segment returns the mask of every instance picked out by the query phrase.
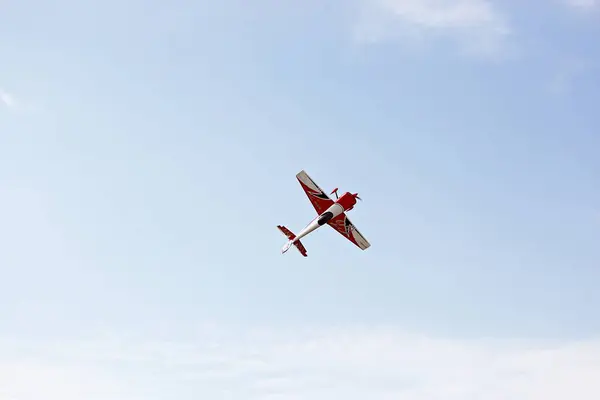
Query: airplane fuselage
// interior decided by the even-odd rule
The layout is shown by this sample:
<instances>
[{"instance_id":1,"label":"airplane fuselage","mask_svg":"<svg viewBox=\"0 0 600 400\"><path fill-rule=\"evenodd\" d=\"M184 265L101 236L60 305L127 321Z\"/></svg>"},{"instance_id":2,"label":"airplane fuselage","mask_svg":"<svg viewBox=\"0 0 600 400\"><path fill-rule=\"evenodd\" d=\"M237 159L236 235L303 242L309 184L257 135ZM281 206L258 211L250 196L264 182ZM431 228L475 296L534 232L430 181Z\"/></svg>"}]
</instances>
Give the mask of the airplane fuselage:
<instances>
[{"instance_id":1,"label":"airplane fuselage","mask_svg":"<svg viewBox=\"0 0 600 400\"><path fill-rule=\"evenodd\" d=\"M289 243L290 245L322 226L334 218L346 211L350 211L356 203L356 199L354 195L349 192L347 192L341 196L325 211L310 222L304 229L300 231L294 239Z\"/></svg>"}]
</instances>

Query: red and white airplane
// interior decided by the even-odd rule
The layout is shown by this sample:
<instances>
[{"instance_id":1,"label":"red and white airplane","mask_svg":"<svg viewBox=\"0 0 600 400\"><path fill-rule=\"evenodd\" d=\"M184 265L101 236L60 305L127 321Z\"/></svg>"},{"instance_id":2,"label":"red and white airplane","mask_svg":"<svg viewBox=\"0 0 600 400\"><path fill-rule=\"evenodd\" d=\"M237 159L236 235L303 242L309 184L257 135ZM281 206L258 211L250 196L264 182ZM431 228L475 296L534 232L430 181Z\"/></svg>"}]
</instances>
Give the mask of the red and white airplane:
<instances>
[{"instance_id":1,"label":"red and white airplane","mask_svg":"<svg viewBox=\"0 0 600 400\"><path fill-rule=\"evenodd\" d=\"M371 245L347 217L345 212L352 210L356 203L356 199L360 199L357 193L353 194L347 192L340 197L337 194L337 188L332 191L331 194L335 193L336 197L335 203L302 169L296 176L307 196L318 214L297 236L284 226L278 225L278 229L289 239L282 249L282 254L286 252L293 244L305 258L307 256L307 252L300 239L320 227L326 224L330 226L361 249L365 250Z\"/></svg>"}]
</instances>

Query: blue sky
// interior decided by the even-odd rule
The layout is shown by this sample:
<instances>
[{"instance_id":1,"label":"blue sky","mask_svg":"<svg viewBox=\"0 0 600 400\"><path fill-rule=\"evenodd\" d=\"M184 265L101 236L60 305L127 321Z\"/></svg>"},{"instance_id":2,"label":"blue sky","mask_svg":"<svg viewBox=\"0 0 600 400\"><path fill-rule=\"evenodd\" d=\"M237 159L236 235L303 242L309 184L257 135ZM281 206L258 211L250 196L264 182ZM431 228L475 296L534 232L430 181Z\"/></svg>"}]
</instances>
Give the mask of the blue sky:
<instances>
[{"instance_id":1,"label":"blue sky","mask_svg":"<svg viewBox=\"0 0 600 400\"><path fill-rule=\"evenodd\" d=\"M219 2L60 1L8 1L0 5L0 238L4 244L0 256L0 400L59 399L165 399L169 398L280 399L363 398L382 399L563 398L580 386L580 400L599 396L598 362L585 358L600 353L597 284L600 278L600 175L598 118L600 3L590 0L532 2L472 0L342 0L293 2L224 0ZM295 251L279 254L285 239L275 226L280 223L297 232L316 215L294 176L303 168L325 190L357 191L363 199L349 216L373 246L363 253L331 229L319 230L303 240L310 256L304 259ZM546 371L550 359L561 366Z\"/></svg>"}]
</instances>

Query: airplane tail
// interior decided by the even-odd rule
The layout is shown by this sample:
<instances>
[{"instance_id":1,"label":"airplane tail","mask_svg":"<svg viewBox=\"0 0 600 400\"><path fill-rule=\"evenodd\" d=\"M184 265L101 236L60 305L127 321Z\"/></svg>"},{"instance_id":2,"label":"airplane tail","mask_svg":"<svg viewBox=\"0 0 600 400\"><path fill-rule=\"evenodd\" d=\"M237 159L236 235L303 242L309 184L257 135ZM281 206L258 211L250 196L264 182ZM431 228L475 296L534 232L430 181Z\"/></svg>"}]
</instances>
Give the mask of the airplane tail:
<instances>
[{"instance_id":1,"label":"airplane tail","mask_svg":"<svg viewBox=\"0 0 600 400\"><path fill-rule=\"evenodd\" d=\"M289 229L284 226L278 225L278 228L289 240L282 249L282 253L284 253L291 247L292 243L304 257L307 257L307 252L305 248L302 243L298 240L294 241L296 239L296 235L289 230Z\"/></svg>"}]
</instances>

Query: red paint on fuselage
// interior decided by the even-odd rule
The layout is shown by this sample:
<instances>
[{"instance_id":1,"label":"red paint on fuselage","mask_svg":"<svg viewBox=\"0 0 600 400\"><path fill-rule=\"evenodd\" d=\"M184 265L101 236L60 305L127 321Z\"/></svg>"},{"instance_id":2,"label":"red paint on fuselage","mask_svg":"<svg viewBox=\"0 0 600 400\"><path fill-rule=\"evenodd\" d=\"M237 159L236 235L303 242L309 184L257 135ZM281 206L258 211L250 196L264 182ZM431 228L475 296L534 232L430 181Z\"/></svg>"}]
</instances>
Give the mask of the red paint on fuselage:
<instances>
[{"instance_id":1,"label":"red paint on fuselage","mask_svg":"<svg viewBox=\"0 0 600 400\"><path fill-rule=\"evenodd\" d=\"M340 204L344 209L346 211L348 211L352 209L356 203L356 199L354 195L349 192L347 192L341 196L337 199L336 203Z\"/></svg>"}]
</instances>

